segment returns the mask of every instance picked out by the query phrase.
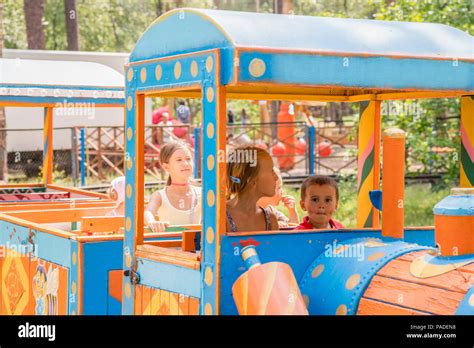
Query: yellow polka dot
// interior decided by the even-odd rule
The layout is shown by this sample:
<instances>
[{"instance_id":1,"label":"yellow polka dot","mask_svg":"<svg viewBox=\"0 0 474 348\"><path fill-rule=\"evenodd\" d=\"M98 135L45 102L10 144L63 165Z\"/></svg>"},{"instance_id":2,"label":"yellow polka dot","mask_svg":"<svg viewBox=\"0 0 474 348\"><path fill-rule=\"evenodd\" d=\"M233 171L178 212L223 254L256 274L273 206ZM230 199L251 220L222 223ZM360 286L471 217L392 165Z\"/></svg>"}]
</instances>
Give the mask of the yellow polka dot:
<instances>
[{"instance_id":1,"label":"yellow polka dot","mask_svg":"<svg viewBox=\"0 0 474 348\"><path fill-rule=\"evenodd\" d=\"M132 169L133 165L133 163L131 157L129 156L127 160L127 169L130 170Z\"/></svg>"},{"instance_id":2,"label":"yellow polka dot","mask_svg":"<svg viewBox=\"0 0 474 348\"><path fill-rule=\"evenodd\" d=\"M142 83L145 83L146 82L147 74L146 69L147 68L143 67L140 72L140 79Z\"/></svg>"},{"instance_id":3,"label":"yellow polka dot","mask_svg":"<svg viewBox=\"0 0 474 348\"><path fill-rule=\"evenodd\" d=\"M213 65L213 60L212 56L209 56L206 60L206 70L210 73L212 71Z\"/></svg>"},{"instance_id":4,"label":"yellow polka dot","mask_svg":"<svg viewBox=\"0 0 474 348\"><path fill-rule=\"evenodd\" d=\"M368 261L374 261L379 259L383 257L386 254L383 252L379 252L372 254L369 256L367 258Z\"/></svg>"},{"instance_id":5,"label":"yellow polka dot","mask_svg":"<svg viewBox=\"0 0 474 348\"><path fill-rule=\"evenodd\" d=\"M207 203L209 207L213 207L215 203L215 195L213 191L211 190L209 190L207 194Z\"/></svg>"},{"instance_id":6,"label":"yellow polka dot","mask_svg":"<svg viewBox=\"0 0 474 348\"><path fill-rule=\"evenodd\" d=\"M252 76L257 78L262 76L265 72L266 68L265 62L261 59L257 58L253 58L249 65L249 71Z\"/></svg>"},{"instance_id":7,"label":"yellow polka dot","mask_svg":"<svg viewBox=\"0 0 474 348\"><path fill-rule=\"evenodd\" d=\"M128 298L130 298L131 294L131 286L128 282L125 286L125 296Z\"/></svg>"},{"instance_id":8,"label":"yellow polka dot","mask_svg":"<svg viewBox=\"0 0 474 348\"><path fill-rule=\"evenodd\" d=\"M192 76L192 77L196 77L198 72L198 66L196 61L193 61L191 64L190 68L190 72Z\"/></svg>"},{"instance_id":9,"label":"yellow polka dot","mask_svg":"<svg viewBox=\"0 0 474 348\"><path fill-rule=\"evenodd\" d=\"M369 248L381 247L386 245L386 244L377 240L368 240L364 245Z\"/></svg>"},{"instance_id":10,"label":"yellow polka dot","mask_svg":"<svg viewBox=\"0 0 474 348\"><path fill-rule=\"evenodd\" d=\"M77 288L76 282L72 282L71 289L72 294L76 294Z\"/></svg>"},{"instance_id":11,"label":"yellow polka dot","mask_svg":"<svg viewBox=\"0 0 474 348\"><path fill-rule=\"evenodd\" d=\"M181 64L179 61L175 63L174 70L174 75L175 79L179 79L181 75Z\"/></svg>"},{"instance_id":12,"label":"yellow polka dot","mask_svg":"<svg viewBox=\"0 0 474 348\"><path fill-rule=\"evenodd\" d=\"M132 96L128 96L127 101L127 109L130 111L132 109L133 105L133 100Z\"/></svg>"},{"instance_id":13,"label":"yellow polka dot","mask_svg":"<svg viewBox=\"0 0 474 348\"><path fill-rule=\"evenodd\" d=\"M214 127L213 123L208 123L207 128L207 132L206 130L207 136L210 139L214 137Z\"/></svg>"},{"instance_id":14,"label":"yellow polka dot","mask_svg":"<svg viewBox=\"0 0 474 348\"><path fill-rule=\"evenodd\" d=\"M126 219L126 231L130 231L131 229L131 224L132 226L131 220L128 216Z\"/></svg>"},{"instance_id":15,"label":"yellow polka dot","mask_svg":"<svg viewBox=\"0 0 474 348\"><path fill-rule=\"evenodd\" d=\"M131 69L128 69L127 76L128 81L131 82L133 78L133 69L129 68Z\"/></svg>"},{"instance_id":16,"label":"yellow polka dot","mask_svg":"<svg viewBox=\"0 0 474 348\"><path fill-rule=\"evenodd\" d=\"M208 303L205 305L204 314L207 315L213 315L213 312L212 307L210 303Z\"/></svg>"},{"instance_id":17,"label":"yellow polka dot","mask_svg":"<svg viewBox=\"0 0 474 348\"><path fill-rule=\"evenodd\" d=\"M339 306L336 311L336 315L347 315L347 309L346 305L343 304Z\"/></svg>"},{"instance_id":18,"label":"yellow polka dot","mask_svg":"<svg viewBox=\"0 0 474 348\"><path fill-rule=\"evenodd\" d=\"M214 89L212 87L208 87L206 91L206 98L209 103L211 103L214 99Z\"/></svg>"},{"instance_id":19,"label":"yellow polka dot","mask_svg":"<svg viewBox=\"0 0 474 348\"><path fill-rule=\"evenodd\" d=\"M207 267L205 273L205 282L207 286L211 286L213 282L213 273L210 267Z\"/></svg>"},{"instance_id":20,"label":"yellow polka dot","mask_svg":"<svg viewBox=\"0 0 474 348\"><path fill-rule=\"evenodd\" d=\"M474 294L471 294L471 295L468 301L469 305L474 307Z\"/></svg>"},{"instance_id":21,"label":"yellow polka dot","mask_svg":"<svg viewBox=\"0 0 474 348\"><path fill-rule=\"evenodd\" d=\"M73 252L72 257L72 264L75 265L77 264L77 253L75 252Z\"/></svg>"},{"instance_id":22,"label":"yellow polka dot","mask_svg":"<svg viewBox=\"0 0 474 348\"><path fill-rule=\"evenodd\" d=\"M213 170L214 168L215 162L214 157L213 155L209 155L207 159L207 167L209 171Z\"/></svg>"},{"instance_id":23,"label":"yellow polka dot","mask_svg":"<svg viewBox=\"0 0 474 348\"><path fill-rule=\"evenodd\" d=\"M127 139L130 140L132 139L133 133L132 129L133 128L129 127L127 129Z\"/></svg>"},{"instance_id":24,"label":"yellow polka dot","mask_svg":"<svg viewBox=\"0 0 474 348\"><path fill-rule=\"evenodd\" d=\"M212 244L214 241L214 232L212 227L208 227L206 231L206 239L209 244Z\"/></svg>"},{"instance_id":25,"label":"yellow polka dot","mask_svg":"<svg viewBox=\"0 0 474 348\"><path fill-rule=\"evenodd\" d=\"M305 295L302 295L304 303L305 303L306 307L310 306L309 305L310 300L309 299L308 295L304 294Z\"/></svg>"},{"instance_id":26,"label":"yellow polka dot","mask_svg":"<svg viewBox=\"0 0 474 348\"><path fill-rule=\"evenodd\" d=\"M324 266L325 265L321 264L319 265L315 268L313 270L311 274L312 278L317 278L324 270Z\"/></svg>"},{"instance_id":27,"label":"yellow polka dot","mask_svg":"<svg viewBox=\"0 0 474 348\"><path fill-rule=\"evenodd\" d=\"M161 65L157 65L155 69L155 77L156 81L159 81L161 79L162 75L162 69Z\"/></svg>"},{"instance_id":28,"label":"yellow polka dot","mask_svg":"<svg viewBox=\"0 0 474 348\"><path fill-rule=\"evenodd\" d=\"M129 268L131 267L131 258L130 254L127 254L126 257L126 267Z\"/></svg>"},{"instance_id":29,"label":"yellow polka dot","mask_svg":"<svg viewBox=\"0 0 474 348\"><path fill-rule=\"evenodd\" d=\"M350 276L346 282L345 286L347 290L351 290L356 287L359 283L361 278L359 274L354 274Z\"/></svg>"},{"instance_id":30,"label":"yellow polka dot","mask_svg":"<svg viewBox=\"0 0 474 348\"><path fill-rule=\"evenodd\" d=\"M132 194L132 186L129 184L127 184L126 189L126 194L127 198L130 198Z\"/></svg>"},{"instance_id":31,"label":"yellow polka dot","mask_svg":"<svg viewBox=\"0 0 474 348\"><path fill-rule=\"evenodd\" d=\"M76 315L76 311L74 310L72 310L71 313L71 315Z\"/></svg>"}]
</instances>

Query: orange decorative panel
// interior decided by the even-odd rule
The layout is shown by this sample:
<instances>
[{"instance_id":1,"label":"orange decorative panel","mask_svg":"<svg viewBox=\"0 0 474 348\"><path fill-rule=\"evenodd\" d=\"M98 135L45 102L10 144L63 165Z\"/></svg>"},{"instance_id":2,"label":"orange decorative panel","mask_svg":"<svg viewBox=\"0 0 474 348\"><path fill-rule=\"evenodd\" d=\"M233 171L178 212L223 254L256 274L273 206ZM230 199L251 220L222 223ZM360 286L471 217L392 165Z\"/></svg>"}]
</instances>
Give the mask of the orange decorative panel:
<instances>
[{"instance_id":1,"label":"orange decorative panel","mask_svg":"<svg viewBox=\"0 0 474 348\"><path fill-rule=\"evenodd\" d=\"M29 257L18 253L14 250L4 247L2 257L1 285L2 291L0 313L4 315L11 315L34 314L31 312L30 295L30 286L29 275L30 261Z\"/></svg>"},{"instance_id":2,"label":"orange decorative panel","mask_svg":"<svg viewBox=\"0 0 474 348\"><path fill-rule=\"evenodd\" d=\"M19 253L15 250L1 246L0 251L0 314L5 315L50 315L67 314L68 296L68 270L65 268L52 263Z\"/></svg>"},{"instance_id":3,"label":"orange decorative panel","mask_svg":"<svg viewBox=\"0 0 474 348\"><path fill-rule=\"evenodd\" d=\"M135 314L140 315L198 315L199 305L199 299L159 289L147 287L142 285L137 285L135 288Z\"/></svg>"}]
</instances>

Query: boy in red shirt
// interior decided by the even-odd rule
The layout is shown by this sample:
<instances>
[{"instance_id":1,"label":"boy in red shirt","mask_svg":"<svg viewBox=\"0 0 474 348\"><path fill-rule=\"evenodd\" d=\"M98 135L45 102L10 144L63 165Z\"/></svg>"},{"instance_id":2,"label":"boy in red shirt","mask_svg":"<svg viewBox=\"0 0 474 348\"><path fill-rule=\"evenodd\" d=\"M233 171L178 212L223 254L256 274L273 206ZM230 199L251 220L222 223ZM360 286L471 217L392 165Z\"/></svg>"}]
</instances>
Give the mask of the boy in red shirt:
<instances>
[{"instance_id":1,"label":"boy in red shirt","mask_svg":"<svg viewBox=\"0 0 474 348\"><path fill-rule=\"evenodd\" d=\"M311 176L304 180L301 187L301 197L300 204L302 209L307 212L307 216L304 218L302 223L295 228L295 230L318 229L335 229L344 228L342 224L331 217L337 209L339 193L336 181L330 177L324 176L314 176Z\"/></svg>"}]
</instances>

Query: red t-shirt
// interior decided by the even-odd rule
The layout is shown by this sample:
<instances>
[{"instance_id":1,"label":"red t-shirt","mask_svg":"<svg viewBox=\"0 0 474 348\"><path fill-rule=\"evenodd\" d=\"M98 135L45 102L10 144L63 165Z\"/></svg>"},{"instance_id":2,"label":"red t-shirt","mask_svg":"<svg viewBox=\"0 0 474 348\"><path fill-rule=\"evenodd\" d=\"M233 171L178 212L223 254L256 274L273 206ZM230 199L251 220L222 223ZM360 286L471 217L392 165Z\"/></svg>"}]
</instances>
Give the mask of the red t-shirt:
<instances>
[{"instance_id":1,"label":"red t-shirt","mask_svg":"<svg viewBox=\"0 0 474 348\"><path fill-rule=\"evenodd\" d=\"M294 228L294 230L300 230L315 229L314 227L309 220L309 218L310 217L306 216L301 224ZM344 228L344 227L341 223L336 220L332 219L330 219L329 222L330 228L333 229L337 229Z\"/></svg>"}]
</instances>

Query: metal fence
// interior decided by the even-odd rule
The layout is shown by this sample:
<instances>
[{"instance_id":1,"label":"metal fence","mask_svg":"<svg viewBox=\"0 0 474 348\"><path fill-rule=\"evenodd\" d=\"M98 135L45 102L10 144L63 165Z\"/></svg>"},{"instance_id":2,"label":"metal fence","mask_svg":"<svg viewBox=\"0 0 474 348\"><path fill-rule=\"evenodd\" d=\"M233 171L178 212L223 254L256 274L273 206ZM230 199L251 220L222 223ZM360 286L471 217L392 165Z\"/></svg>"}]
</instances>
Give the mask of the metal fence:
<instances>
[{"instance_id":1,"label":"metal fence","mask_svg":"<svg viewBox=\"0 0 474 348\"><path fill-rule=\"evenodd\" d=\"M334 126L312 127L303 122L294 123L266 123L234 124L227 127L227 144L229 149L246 144L254 144L269 150L275 162L285 176L300 176L314 173L327 174L353 173L356 169L355 140L349 140L350 126L339 127ZM124 174L125 153L123 127L109 126L99 127L74 127L54 128L53 133L53 146L54 150L53 173L54 179L75 186L93 185L108 182L114 177ZM8 172L9 182L29 182L40 181L43 161L43 128L33 129L4 129L0 132L6 132L8 155ZM200 178L200 162L202 151L202 130L199 126L193 128L188 125L175 125L171 126L147 126L145 130L145 172L148 181L164 180L164 174L159 165L159 148L169 138L181 139L190 143L195 160L195 176Z\"/></svg>"}]
</instances>

